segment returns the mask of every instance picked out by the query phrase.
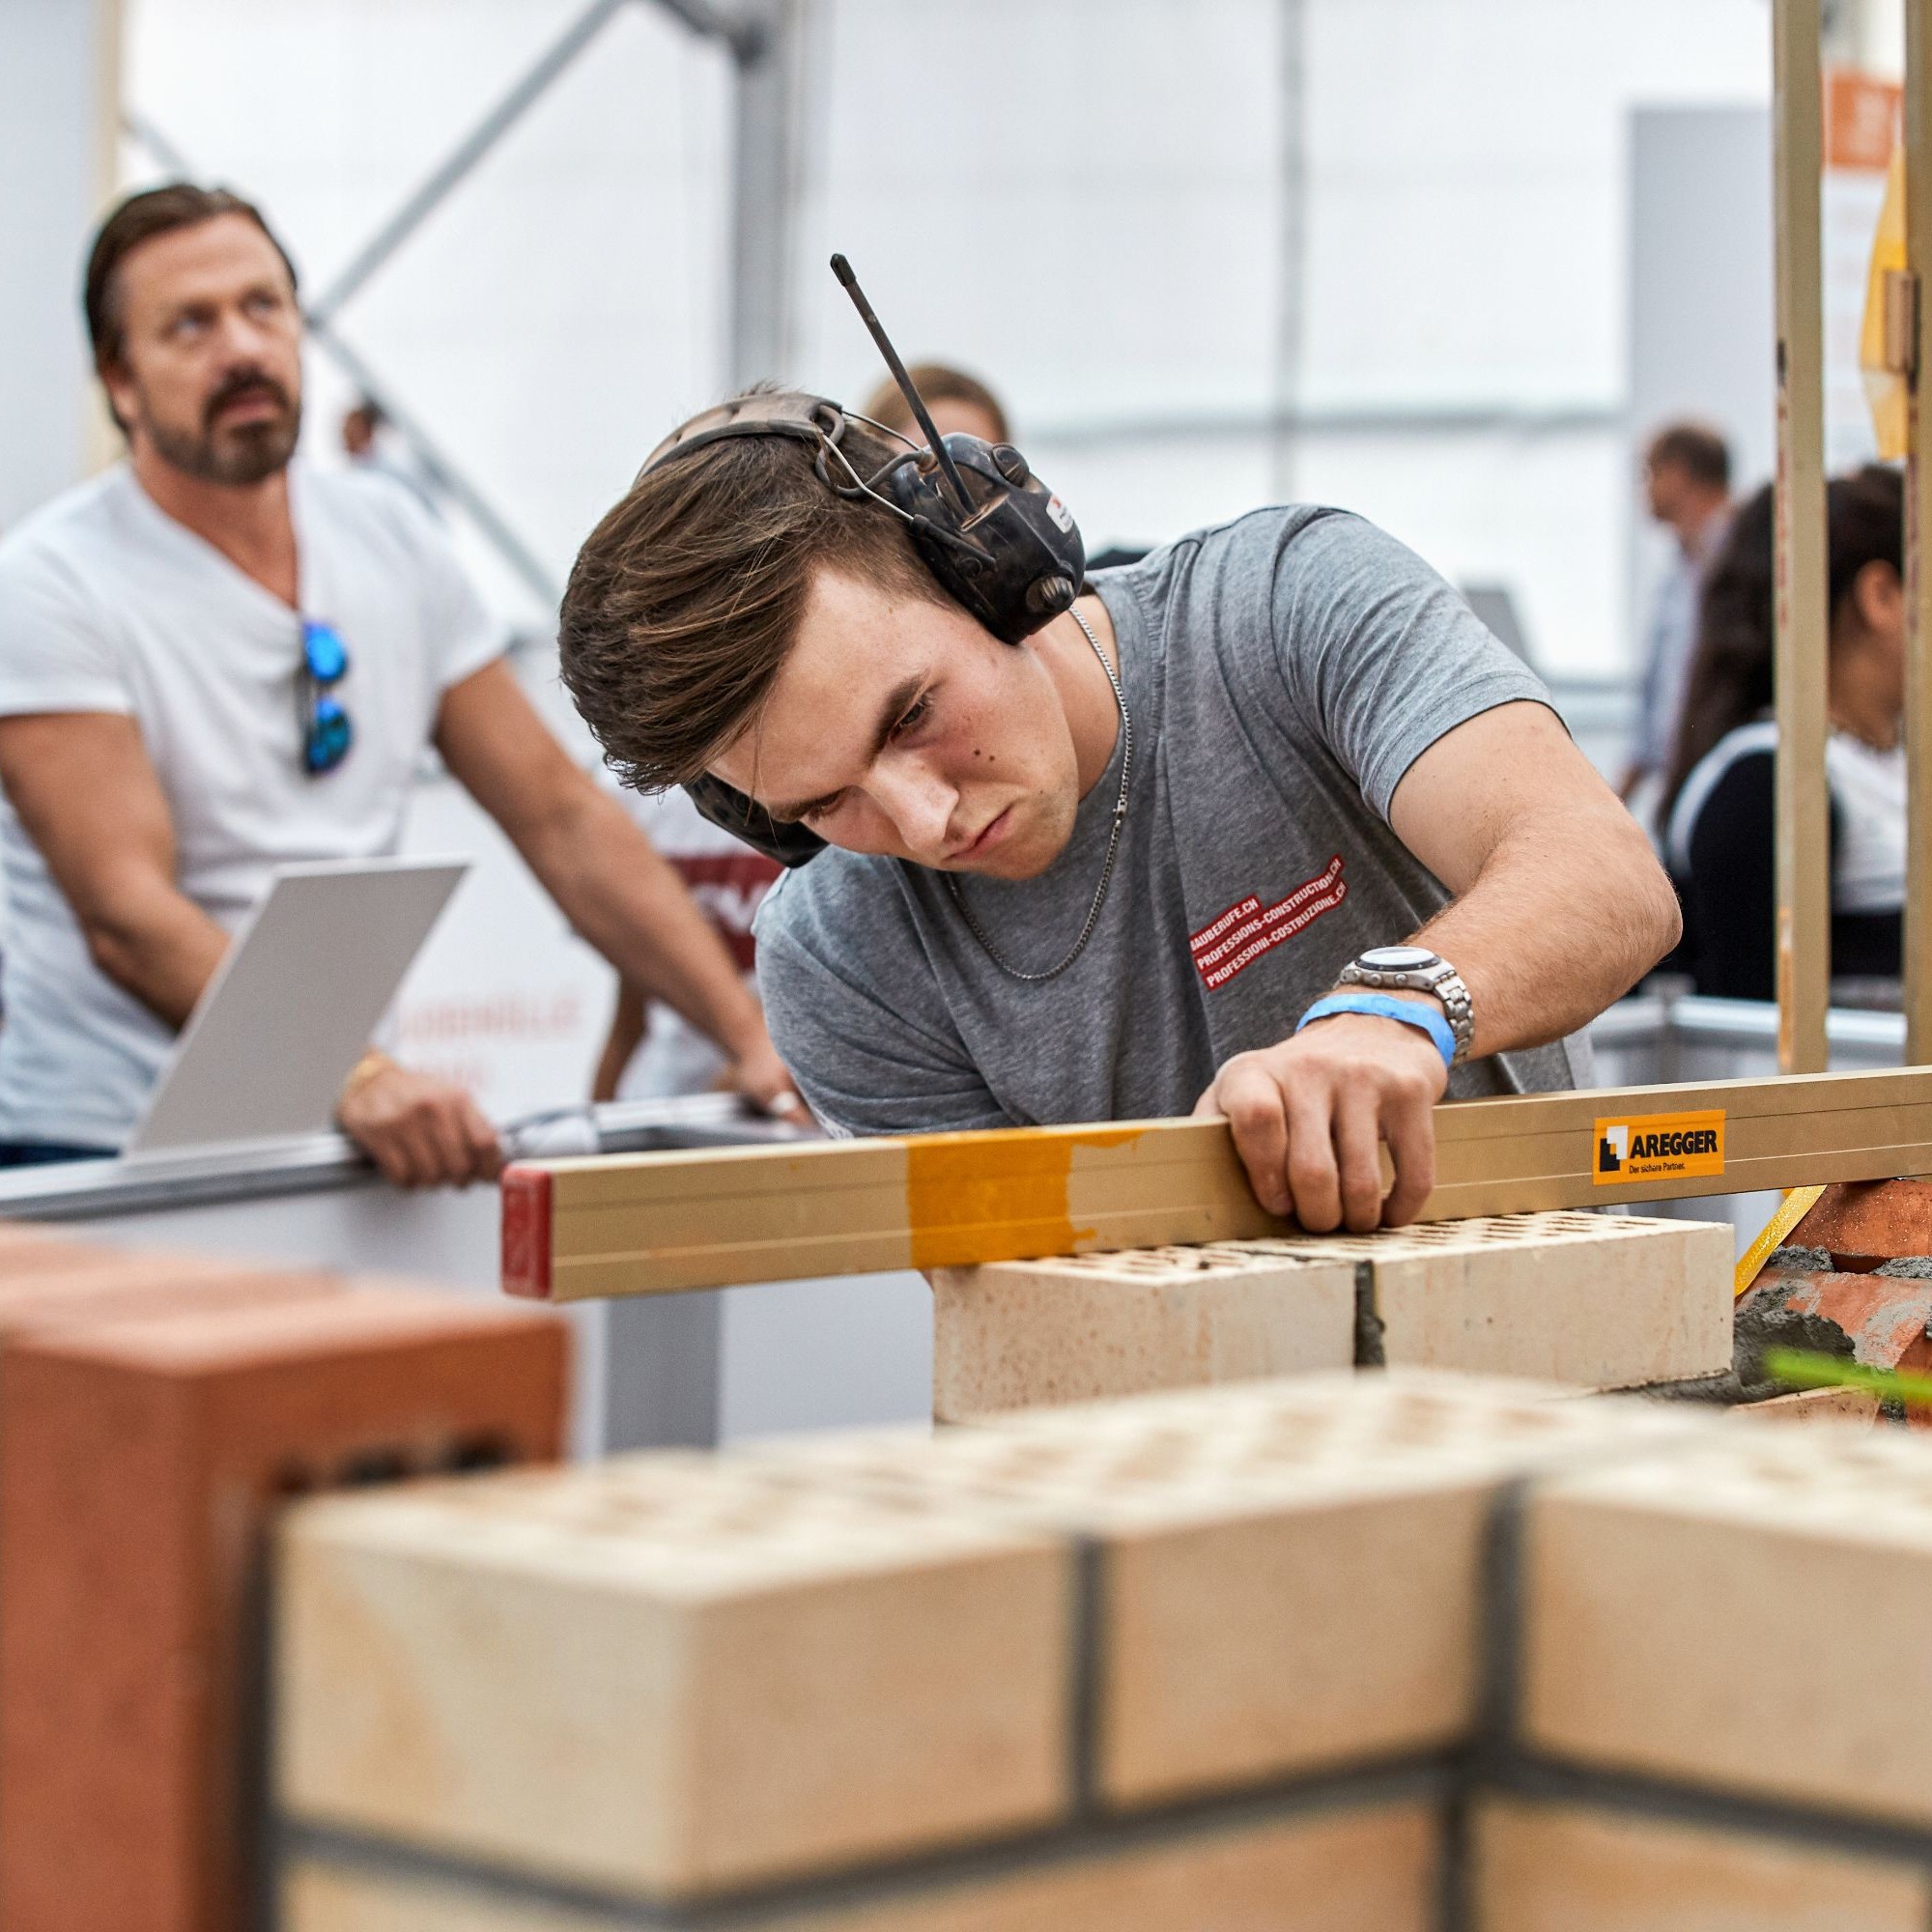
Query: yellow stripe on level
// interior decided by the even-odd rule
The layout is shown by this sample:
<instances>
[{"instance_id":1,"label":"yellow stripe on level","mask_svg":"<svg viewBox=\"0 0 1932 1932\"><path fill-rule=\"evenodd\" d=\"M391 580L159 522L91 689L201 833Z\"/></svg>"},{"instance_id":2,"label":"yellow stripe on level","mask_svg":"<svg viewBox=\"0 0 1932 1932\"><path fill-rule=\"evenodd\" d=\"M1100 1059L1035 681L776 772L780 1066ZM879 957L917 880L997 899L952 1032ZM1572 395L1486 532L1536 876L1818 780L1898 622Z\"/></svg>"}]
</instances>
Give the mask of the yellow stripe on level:
<instances>
[{"instance_id":1,"label":"yellow stripe on level","mask_svg":"<svg viewBox=\"0 0 1932 1932\"><path fill-rule=\"evenodd\" d=\"M1741 1298L1753 1285L1773 1251L1776 1249L1825 1192L1824 1185L1807 1185L1789 1189L1766 1225L1737 1264L1734 1274L1734 1298Z\"/></svg>"}]
</instances>

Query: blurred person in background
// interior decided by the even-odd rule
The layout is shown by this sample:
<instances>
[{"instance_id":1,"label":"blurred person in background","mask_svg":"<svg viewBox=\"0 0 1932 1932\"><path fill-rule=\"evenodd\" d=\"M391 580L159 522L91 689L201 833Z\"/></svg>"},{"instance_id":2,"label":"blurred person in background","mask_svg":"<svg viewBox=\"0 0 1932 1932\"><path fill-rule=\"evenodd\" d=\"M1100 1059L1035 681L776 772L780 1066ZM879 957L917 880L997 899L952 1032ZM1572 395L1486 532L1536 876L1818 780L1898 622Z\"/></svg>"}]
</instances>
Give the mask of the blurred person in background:
<instances>
[{"instance_id":1,"label":"blurred person in background","mask_svg":"<svg viewBox=\"0 0 1932 1932\"><path fill-rule=\"evenodd\" d=\"M655 793L624 792L627 807L711 918L749 978L754 970L753 915L781 870L777 864L701 817L680 787ZM623 982L595 1077L592 1098L652 1098L705 1091L717 1085L725 1065L713 1045L663 1004L649 1002L637 985ZM927 361L908 369L941 437L962 432L993 444L1010 440L1010 425L1003 405L987 385L963 370ZM889 377L869 396L861 413L918 443L923 438L898 386ZM1095 567L1131 558L1124 554L1095 560Z\"/></svg>"},{"instance_id":2,"label":"blurred person in background","mask_svg":"<svg viewBox=\"0 0 1932 1932\"><path fill-rule=\"evenodd\" d=\"M1671 532L1676 552L1656 592L1648 627L1634 750L1619 789L1627 800L1669 764L1696 637L1702 582L1727 529L1731 506L1729 451L1721 436L1702 425L1687 422L1668 425L1652 437L1645 458L1646 503L1649 515Z\"/></svg>"},{"instance_id":3,"label":"blurred person in background","mask_svg":"<svg viewBox=\"0 0 1932 1932\"><path fill-rule=\"evenodd\" d=\"M339 435L345 456L366 474L385 476L409 491L427 508L439 516L443 513L433 477L413 449L399 436L382 405L366 394L343 415Z\"/></svg>"},{"instance_id":4,"label":"blurred person in background","mask_svg":"<svg viewBox=\"0 0 1932 1932\"><path fill-rule=\"evenodd\" d=\"M0 543L0 846L9 916L0 1053L0 1164L108 1151L123 1144L184 1023L277 864L394 853L421 758L430 744L506 833L582 936L723 1046L734 1085L766 1105L797 1104L736 964L668 866L543 725L501 656L503 643L431 518L389 483L293 463L300 424L302 327L292 264L257 210L231 194L178 183L124 200L94 239L83 298L97 369L128 443L127 461L44 506ZM466 1094L370 1050L344 1084L337 1119L393 1182L459 1182L494 1175L502 1160L497 1134Z\"/></svg>"},{"instance_id":5,"label":"blurred person in background","mask_svg":"<svg viewBox=\"0 0 1932 1932\"><path fill-rule=\"evenodd\" d=\"M1662 816L1669 867L1684 900L1686 935L1679 958L1703 995L1771 1001L1776 997L1776 886L1773 489L1768 485L1744 503L1710 569L1678 739L1666 778ZM1828 485L1829 630L1827 774L1830 795L1832 969L1834 979L1895 979L1900 973L1905 854L1903 485L1898 471L1876 465Z\"/></svg>"},{"instance_id":6,"label":"blurred person in background","mask_svg":"<svg viewBox=\"0 0 1932 1932\"><path fill-rule=\"evenodd\" d=\"M1011 440L1010 422L1003 405L987 385L970 374L938 361L911 365L908 372L940 435L967 434L993 444ZM872 392L859 412L885 427L919 442L923 440L910 409L895 383L888 376Z\"/></svg>"}]
</instances>

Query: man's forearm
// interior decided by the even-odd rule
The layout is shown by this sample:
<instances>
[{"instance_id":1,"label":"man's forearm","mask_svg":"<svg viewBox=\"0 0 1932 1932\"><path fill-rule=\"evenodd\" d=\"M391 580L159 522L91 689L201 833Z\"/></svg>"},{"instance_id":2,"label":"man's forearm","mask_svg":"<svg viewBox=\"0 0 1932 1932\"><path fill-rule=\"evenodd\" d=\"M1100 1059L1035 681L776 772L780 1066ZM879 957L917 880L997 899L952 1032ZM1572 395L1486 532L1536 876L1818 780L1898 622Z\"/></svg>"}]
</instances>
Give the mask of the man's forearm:
<instances>
[{"instance_id":1,"label":"man's forearm","mask_svg":"<svg viewBox=\"0 0 1932 1932\"><path fill-rule=\"evenodd\" d=\"M79 916L90 954L100 971L172 1028L184 1025L231 943L225 931L187 898L172 889L157 886L111 908L89 910Z\"/></svg>"},{"instance_id":2,"label":"man's forearm","mask_svg":"<svg viewBox=\"0 0 1932 1932\"><path fill-rule=\"evenodd\" d=\"M1623 995L1675 944L1681 921L1674 894L1640 833L1625 814L1602 811L1553 823L1540 820L1505 836L1469 890L1427 924L1416 939L1454 964L1470 989L1477 1055L1544 1044L1579 1030Z\"/></svg>"},{"instance_id":3,"label":"man's forearm","mask_svg":"<svg viewBox=\"0 0 1932 1932\"><path fill-rule=\"evenodd\" d=\"M729 951L677 875L614 800L589 789L584 805L524 854L576 930L643 994L663 1000L734 1057L762 1037L761 1013Z\"/></svg>"}]
</instances>

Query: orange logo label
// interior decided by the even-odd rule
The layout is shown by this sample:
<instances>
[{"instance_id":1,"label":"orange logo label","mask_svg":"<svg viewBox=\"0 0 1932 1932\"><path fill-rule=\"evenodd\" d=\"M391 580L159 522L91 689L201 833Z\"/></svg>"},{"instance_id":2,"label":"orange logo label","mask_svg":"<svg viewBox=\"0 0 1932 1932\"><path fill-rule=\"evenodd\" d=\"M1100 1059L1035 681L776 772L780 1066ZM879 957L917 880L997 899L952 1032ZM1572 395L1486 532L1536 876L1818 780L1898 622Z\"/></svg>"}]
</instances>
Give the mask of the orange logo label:
<instances>
[{"instance_id":1,"label":"orange logo label","mask_svg":"<svg viewBox=\"0 0 1932 1932\"><path fill-rule=\"evenodd\" d=\"M1592 1179L1596 1185L1611 1185L1659 1179L1723 1175L1724 1169L1724 1112L1717 1110L1639 1117L1599 1118L1595 1123Z\"/></svg>"}]
</instances>

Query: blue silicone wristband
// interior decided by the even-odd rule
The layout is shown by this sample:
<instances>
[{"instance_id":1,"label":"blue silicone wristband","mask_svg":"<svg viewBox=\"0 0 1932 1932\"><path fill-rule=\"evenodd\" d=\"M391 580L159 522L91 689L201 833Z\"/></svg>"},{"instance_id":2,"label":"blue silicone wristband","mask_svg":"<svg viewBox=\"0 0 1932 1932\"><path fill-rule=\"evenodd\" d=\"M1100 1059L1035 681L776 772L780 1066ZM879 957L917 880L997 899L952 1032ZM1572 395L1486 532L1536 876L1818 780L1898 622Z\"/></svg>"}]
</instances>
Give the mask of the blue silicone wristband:
<instances>
[{"instance_id":1,"label":"blue silicone wristband","mask_svg":"<svg viewBox=\"0 0 1932 1932\"><path fill-rule=\"evenodd\" d=\"M1296 1033L1318 1019L1340 1013L1362 1013L1395 1020L1428 1033L1442 1057L1446 1068L1453 1067L1456 1050L1455 1037L1446 1020L1431 1005L1398 1000L1373 992L1336 992L1315 1002L1306 1011L1295 1028Z\"/></svg>"}]
</instances>

